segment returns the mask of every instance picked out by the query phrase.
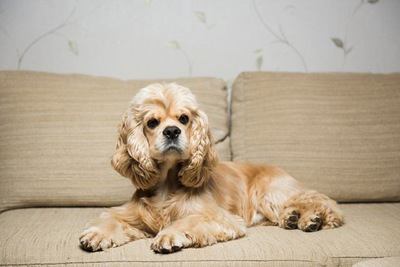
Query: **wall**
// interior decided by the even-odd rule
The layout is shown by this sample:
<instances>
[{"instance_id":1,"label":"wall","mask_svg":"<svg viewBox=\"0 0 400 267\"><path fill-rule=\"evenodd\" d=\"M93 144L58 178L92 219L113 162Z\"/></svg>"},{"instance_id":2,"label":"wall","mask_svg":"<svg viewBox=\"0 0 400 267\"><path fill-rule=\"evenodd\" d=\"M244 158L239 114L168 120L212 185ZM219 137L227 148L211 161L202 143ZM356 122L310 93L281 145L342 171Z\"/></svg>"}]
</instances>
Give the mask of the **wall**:
<instances>
[{"instance_id":1,"label":"wall","mask_svg":"<svg viewBox=\"0 0 400 267\"><path fill-rule=\"evenodd\" d=\"M17 69L113 76L126 79L139 78L160 78L188 76L219 76L231 82L237 74L243 71L259 70L313 72L347 71L356 72L400 72L400 0L271 0L267 1L219 0L194 1L176 0L94 1L42 1L0 0L0 69Z\"/></svg>"}]
</instances>

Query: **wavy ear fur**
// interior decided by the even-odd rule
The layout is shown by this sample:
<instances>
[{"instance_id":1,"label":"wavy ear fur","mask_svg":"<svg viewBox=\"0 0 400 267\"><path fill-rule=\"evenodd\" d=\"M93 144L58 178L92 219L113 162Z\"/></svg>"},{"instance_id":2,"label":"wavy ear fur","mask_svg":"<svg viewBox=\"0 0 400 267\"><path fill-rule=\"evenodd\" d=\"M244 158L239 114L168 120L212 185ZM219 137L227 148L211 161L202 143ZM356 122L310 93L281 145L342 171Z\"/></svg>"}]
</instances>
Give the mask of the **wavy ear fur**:
<instances>
[{"instance_id":1,"label":"wavy ear fur","mask_svg":"<svg viewBox=\"0 0 400 267\"><path fill-rule=\"evenodd\" d=\"M178 175L182 184L187 187L192 187L196 188L201 186L207 182L212 172L218 161L217 154L214 148L211 135L209 128L207 115L202 110L197 110L191 125L190 150L190 154L191 156L187 164L183 166Z\"/></svg>"},{"instance_id":2,"label":"wavy ear fur","mask_svg":"<svg viewBox=\"0 0 400 267\"><path fill-rule=\"evenodd\" d=\"M133 184L138 188L144 190L148 189L156 185L159 180L160 175L155 163L149 156L149 146L146 137L144 136L143 127L139 121L135 117L134 112L128 111L123 116L119 129L119 136L117 141L116 150L112 158L111 165L112 163L113 168L123 176L131 179Z\"/></svg>"}]
</instances>

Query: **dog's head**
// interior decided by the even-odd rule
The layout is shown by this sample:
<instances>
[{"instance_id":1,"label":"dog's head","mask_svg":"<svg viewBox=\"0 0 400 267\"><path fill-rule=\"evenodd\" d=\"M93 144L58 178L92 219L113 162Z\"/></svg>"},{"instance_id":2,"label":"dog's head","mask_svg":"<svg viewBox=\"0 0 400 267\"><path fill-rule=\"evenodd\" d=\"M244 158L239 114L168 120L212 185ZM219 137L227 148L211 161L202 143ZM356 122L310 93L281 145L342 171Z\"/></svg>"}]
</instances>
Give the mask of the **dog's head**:
<instances>
[{"instance_id":1,"label":"dog's head","mask_svg":"<svg viewBox=\"0 0 400 267\"><path fill-rule=\"evenodd\" d=\"M213 168L217 162L217 157L212 144L207 115L199 109L197 101L188 88L173 83L171 84L153 84L141 89L131 102L129 107L123 116L122 122L119 128L119 135L115 152L112 159L112 166L122 175L131 179L133 183L137 188L145 190L156 186L161 179L159 165L167 161L174 162L180 167L177 178L185 187L200 187L207 181Z\"/></svg>"}]
</instances>

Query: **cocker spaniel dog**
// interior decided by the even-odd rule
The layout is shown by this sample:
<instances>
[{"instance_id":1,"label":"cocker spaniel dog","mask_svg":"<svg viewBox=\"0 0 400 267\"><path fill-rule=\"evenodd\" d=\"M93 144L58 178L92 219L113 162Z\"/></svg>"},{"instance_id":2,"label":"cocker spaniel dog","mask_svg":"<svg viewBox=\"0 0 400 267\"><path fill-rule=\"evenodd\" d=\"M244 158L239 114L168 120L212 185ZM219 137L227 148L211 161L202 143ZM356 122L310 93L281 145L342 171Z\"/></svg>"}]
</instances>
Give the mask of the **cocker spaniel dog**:
<instances>
[{"instance_id":1,"label":"cocker spaniel dog","mask_svg":"<svg viewBox=\"0 0 400 267\"><path fill-rule=\"evenodd\" d=\"M139 239L154 237L150 249L160 253L169 253L190 247L201 247L239 238L246 234L246 227L257 225L275 225L285 229L299 229L306 232L310 232L338 227L343 224L343 216L335 201L320 193L306 189L297 181L283 170L273 166L226 162L219 162L213 143L207 116L199 107L195 97L188 88L173 83L171 84L153 84L140 90L133 99L120 124L116 150L112 158L112 165L117 172L131 180L136 190L130 202L102 213L96 221L89 224L80 237L81 247L86 250L95 251L123 245L128 242Z\"/></svg>"}]
</instances>

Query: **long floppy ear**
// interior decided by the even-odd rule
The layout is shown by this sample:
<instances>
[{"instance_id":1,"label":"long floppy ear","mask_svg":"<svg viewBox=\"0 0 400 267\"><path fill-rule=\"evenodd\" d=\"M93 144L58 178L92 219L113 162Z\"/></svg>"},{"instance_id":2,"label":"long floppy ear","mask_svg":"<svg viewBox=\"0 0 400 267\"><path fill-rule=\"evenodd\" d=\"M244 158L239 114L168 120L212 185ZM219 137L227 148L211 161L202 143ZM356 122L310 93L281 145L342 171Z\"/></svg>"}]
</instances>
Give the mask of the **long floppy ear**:
<instances>
[{"instance_id":1,"label":"long floppy ear","mask_svg":"<svg viewBox=\"0 0 400 267\"><path fill-rule=\"evenodd\" d=\"M119 127L119 136L117 141L116 150L112 158L111 165L112 163L113 168L123 176L131 179L133 184L138 188L143 190L148 189L156 185L159 180L159 172L155 163L149 156L149 146L143 131L143 126L135 117L134 112L128 111L123 116L122 121Z\"/></svg>"},{"instance_id":2,"label":"long floppy ear","mask_svg":"<svg viewBox=\"0 0 400 267\"><path fill-rule=\"evenodd\" d=\"M212 172L218 161L218 157L213 145L212 138L209 128L207 115L203 111L197 110L191 124L190 151L190 158L187 165L183 166L178 175L182 184L188 187L199 187L208 181Z\"/></svg>"}]
</instances>

